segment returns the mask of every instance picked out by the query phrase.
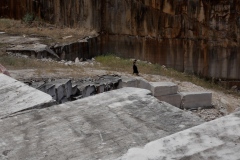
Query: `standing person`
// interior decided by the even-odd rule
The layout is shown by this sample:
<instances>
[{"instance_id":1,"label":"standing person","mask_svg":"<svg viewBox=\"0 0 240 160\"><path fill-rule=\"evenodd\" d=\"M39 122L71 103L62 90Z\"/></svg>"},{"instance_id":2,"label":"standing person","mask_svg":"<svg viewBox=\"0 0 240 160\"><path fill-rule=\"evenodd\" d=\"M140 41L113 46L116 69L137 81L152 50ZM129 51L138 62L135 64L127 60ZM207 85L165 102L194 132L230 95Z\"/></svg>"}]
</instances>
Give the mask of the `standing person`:
<instances>
[{"instance_id":1,"label":"standing person","mask_svg":"<svg viewBox=\"0 0 240 160\"><path fill-rule=\"evenodd\" d=\"M136 62L137 61L136 58L133 62L133 74L137 74L135 75L139 76L138 67L137 69Z\"/></svg>"}]
</instances>

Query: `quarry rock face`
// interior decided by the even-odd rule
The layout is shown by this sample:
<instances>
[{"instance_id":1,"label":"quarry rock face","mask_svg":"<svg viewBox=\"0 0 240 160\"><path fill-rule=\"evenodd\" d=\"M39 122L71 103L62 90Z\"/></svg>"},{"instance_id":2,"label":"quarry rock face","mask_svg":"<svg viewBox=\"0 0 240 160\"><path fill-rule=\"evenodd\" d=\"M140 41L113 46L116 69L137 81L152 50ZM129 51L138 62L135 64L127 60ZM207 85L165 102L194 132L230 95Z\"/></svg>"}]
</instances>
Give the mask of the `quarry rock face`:
<instances>
[{"instance_id":1,"label":"quarry rock face","mask_svg":"<svg viewBox=\"0 0 240 160\"><path fill-rule=\"evenodd\" d=\"M128 0L124 1L118 0L78 0L80 1L72 0L67 1L59 0L37 0L33 1L29 0L2 0L0 5L3 6L0 10L0 17L16 18L20 19L28 12L34 13L47 21L61 25L73 27L80 27L92 29L100 33L99 37L88 42L87 49L83 51L85 55L89 55L109 53L114 53L119 56L127 58L136 58L167 66L178 70L197 74L205 77L231 79L240 79L240 74L239 37L239 31L240 21L239 16L240 4L239 0L228 1L224 0L146 0ZM60 50L58 54L69 55L64 58L71 59L75 59L76 55L71 54L72 48L66 48L66 50ZM82 46L77 44L71 46ZM75 50L73 54L78 54Z\"/></svg>"}]
</instances>

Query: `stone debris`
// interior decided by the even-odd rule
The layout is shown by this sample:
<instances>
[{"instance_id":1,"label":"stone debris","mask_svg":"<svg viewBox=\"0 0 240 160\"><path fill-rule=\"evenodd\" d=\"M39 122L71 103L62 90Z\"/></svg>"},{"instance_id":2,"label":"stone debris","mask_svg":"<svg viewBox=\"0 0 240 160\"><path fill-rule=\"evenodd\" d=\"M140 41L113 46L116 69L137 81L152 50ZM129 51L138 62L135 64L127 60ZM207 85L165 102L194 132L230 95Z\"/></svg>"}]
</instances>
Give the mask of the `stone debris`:
<instances>
[{"instance_id":1,"label":"stone debris","mask_svg":"<svg viewBox=\"0 0 240 160\"><path fill-rule=\"evenodd\" d=\"M105 75L94 78L89 78L76 80L66 79L59 79L36 81L38 80L32 81L25 81L25 83L50 95L51 95L54 100L55 100L59 103L63 103L68 101L72 101L78 99L83 98L100 93L121 88L122 88L122 82L120 77L116 75Z\"/></svg>"}]
</instances>

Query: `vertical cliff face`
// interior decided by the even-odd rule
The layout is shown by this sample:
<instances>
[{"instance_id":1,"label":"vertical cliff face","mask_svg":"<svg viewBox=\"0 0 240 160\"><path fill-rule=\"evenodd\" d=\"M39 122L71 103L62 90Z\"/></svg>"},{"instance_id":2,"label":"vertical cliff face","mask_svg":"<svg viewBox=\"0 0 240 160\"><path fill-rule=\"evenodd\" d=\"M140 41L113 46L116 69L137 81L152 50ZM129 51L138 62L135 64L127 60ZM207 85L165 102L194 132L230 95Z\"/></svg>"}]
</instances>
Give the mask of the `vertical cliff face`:
<instances>
[{"instance_id":1,"label":"vertical cliff face","mask_svg":"<svg viewBox=\"0 0 240 160\"><path fill-rule=\"evenodd\" d=\"M122 2L109 0L106 6L106 12L103 17L111 22L104 26L107 32L103 37L108 42L105 46L103 52L113 52L125 57L135 57L157 63L172 67L178 70L198 74L204 76L217 78L240 79L240 72L239 68L240 56L238 53L239 47L239 28L238 21L239 1L215 0L173 0L153 1L149 0L141 1L134 1L130 0Z\"/></svg>"},{"instance_id":2,"label":"vertical cliff face","mask_svg":"<svg viewBox=\"0 0 240 160\"><path fill-rule=\"evenodd\" d=\"M101 53L115 53L122 57L137 58L168 66L178 70L197 74L208 77L232 79L240 79L240 61L239 46L240 8L240 0L123 0L59 0L2 0L0 3L1 7L0 16L20 18L27 12L31 12L36 14L45 20L60 25L75 27L82 27L94 29L102 33L97 42Z\"/></svg>"}]
</instances>

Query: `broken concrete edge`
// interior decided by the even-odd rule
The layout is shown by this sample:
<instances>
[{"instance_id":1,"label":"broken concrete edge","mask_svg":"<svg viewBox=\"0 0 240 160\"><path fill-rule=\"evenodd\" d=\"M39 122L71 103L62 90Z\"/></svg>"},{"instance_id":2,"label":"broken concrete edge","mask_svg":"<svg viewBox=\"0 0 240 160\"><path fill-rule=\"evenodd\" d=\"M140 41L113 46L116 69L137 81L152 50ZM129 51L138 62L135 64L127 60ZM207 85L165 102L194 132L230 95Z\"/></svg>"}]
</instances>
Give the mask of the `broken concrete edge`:
<instances>
[{"instance_id":1,"label":"broken concrete edge","mask_svg":"<svg viewBox=\"0 0 240 160\"><path fill-rule=\"evenodd\" d=\"M151 90L154 96L164 96L168 95L175 94L178 92L178 88L177 84L170 82L149 82L149 83L151 86Z\"/></svg>"},{"instance_id":2,"label":"broken concrete edge","mask_svg":"<svg viewBox=\"0 0 240 160\"><path fill-rule=\"evenodd\" d=\"M42 109L51 107L58 104L58 102L54 100L53 100L49 102L47 102L33 106L32 107L21 110L20 110L16 112L11 113L2 117L0 117L0 119L4 119L16 116L22 114L26 113L32 110L38 109Z\"/></svg>"}]
</instances>

